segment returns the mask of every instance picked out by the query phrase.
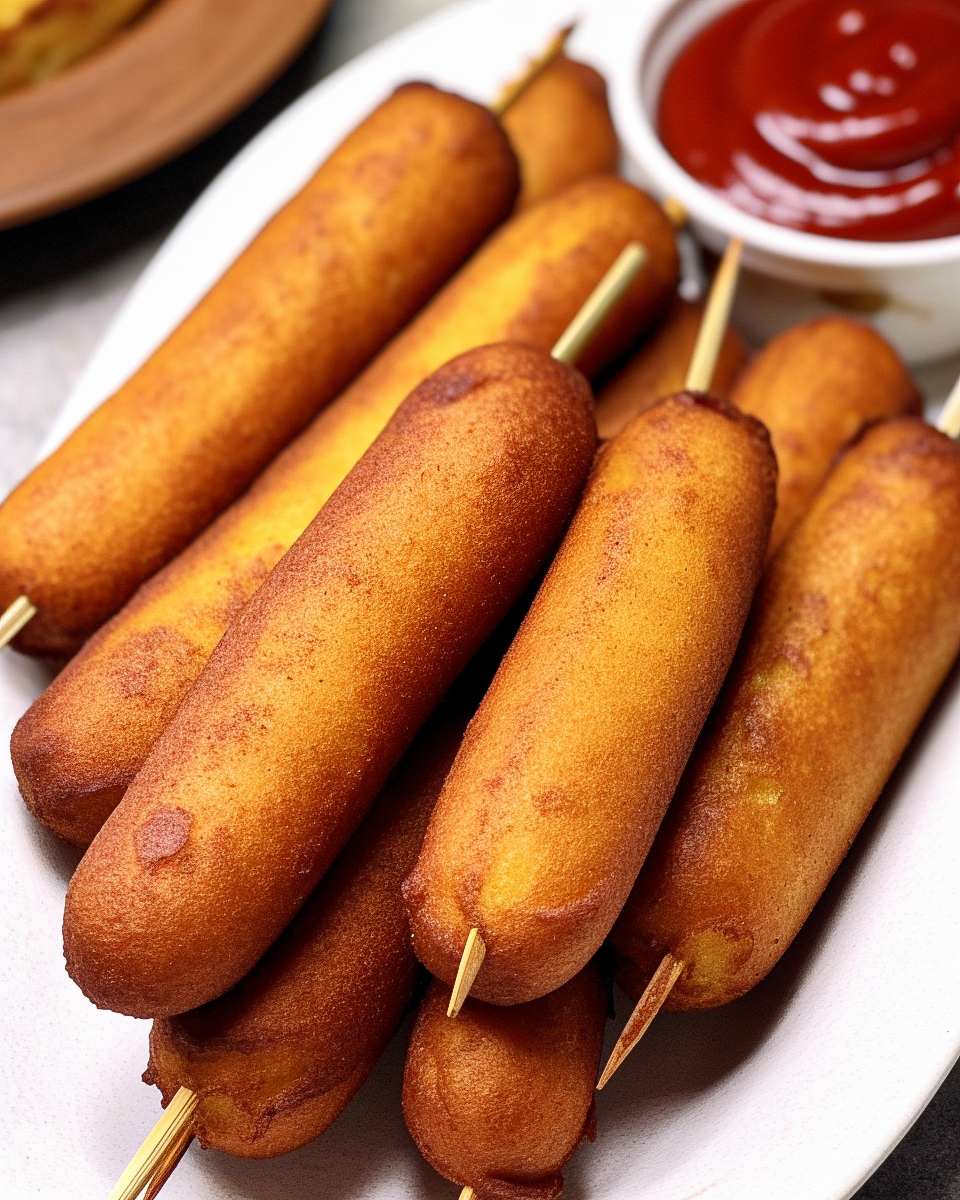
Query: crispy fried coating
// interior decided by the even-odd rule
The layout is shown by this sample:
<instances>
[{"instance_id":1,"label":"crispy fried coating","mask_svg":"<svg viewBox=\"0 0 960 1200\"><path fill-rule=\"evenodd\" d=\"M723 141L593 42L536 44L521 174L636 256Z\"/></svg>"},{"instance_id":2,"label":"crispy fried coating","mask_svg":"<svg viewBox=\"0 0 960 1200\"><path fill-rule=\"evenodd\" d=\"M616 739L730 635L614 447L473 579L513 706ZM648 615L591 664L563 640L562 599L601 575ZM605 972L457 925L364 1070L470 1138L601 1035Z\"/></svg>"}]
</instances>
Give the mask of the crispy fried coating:
<instances>
[{"instance_id":1,"label":"crispy fried coating","mask_svg":"<svg viewBox=\"0 0 960 1200\"><path fill-rule=\"evenodd\" d=\"M635 417L650 408L660 400L683 389L705 307L704 302L689 302L676 295L661 323L653 330L627 362L597 393L596 416L599 436L603 439L613 438ZM725 331L711 386L711 394L727 398L735 380L745 365L748 357L746 344L736 328L729 324Z\"/></svg>"},{"instance_id":2,"label":"crispy fried coating","mask_svg":"<svg viewBox=\"0 0 960 1200\"><path fill-rule=\"evenodd\" d=\"M503 116L502 123L520 162L521 188L516 208L526 208L589 176L615 172L619 159L619 143L608 105L606 82L601 74L586 64L560 55L526 90Z\"/></svg>"},{"instance_id":3,"label":"crispy fried coating","mask_svg":"<svg viewBox=\"0 0 960 1200\"><path fill-rule=\"evenodd\" d=\"M422 1154L435 1169L458 1186L472 1186L478 1200L555 1200L563 1191L562 1169L584 1137L595 1137L594 1092L609 1004L609 989L591 963L557 991L525 1004L503 1009L468 999L455 1021L446 1016L450 989L435 980L421 1005L408 1049L403 1086L403 1109L408 1128Z\"/></svg>"},{"instance_id":4,"label":"crispy fried coating","mask_svg":"<svg viewBox=\"0 0 960 1200\"><path fill-rule=\"evenodd\" d=\"M471 994L495 1004L523 1003L563 985L597 952L626 899L731 661L761 571L774 504L776 468L768 437L760 423L718 400L685 393L663 400L602 449L571 527L470 728L437 805L416 868L404 886L417 955L434 975L452 985L468 932L476 927L487 952Z\"/></svg>"},{"instance_id":5,"label":"crispy fried coating","mask_svg":"<svg viewBox=\"0 0 960 1200\"><path fill-rule=\"evenodd\" d=\"M0 610L25 593L40 610L17 639L17 647L29 653L70 654L132 595L138 586L201 532L415 312L510 209L518 187L517 161L500 126L485 108L422 83L402 86L351 133L297 196L275 216L162 346L0 505Z\"/></svg>"},{"instance_id":6,"label":"crispy fried coating","mask_svg":"<svg viewBox=\"0 0 960 1200\"><path fill-rule=\"evenodd\" d=\"M83 858L68 891L64 925L67 970L96 1004L139 1016L172 1015L215 999L248 972L288 924L360 820L423 721L523 589L561 534L583 486L595 446L591 391L580 373L527 346L503 343L463 354L423 381L231 626L136 779Z\"/></svg>"},{"instance_id":7,"label":"crispy fried coating","mask_svg":"<svg viewBox=\"0 0 960 1200\"><path fill-rule=\"evenodd\" d=\"M708 1008L737 998L761 979L787 949L846 853L960 649L960 446L916 419L902 418L874 425L842 457L806 515L767 570L737 660L666 820L610 940L623 961L619 979L637 997L667 949L687 964L667 1003L672 1009Z\"/></svg>"},{"instance_id":8,"label":"crispy fried coating","mask_svg":"<svg viewBox=\"0 0 960 1200\"><path fill-rule=\"evenodd\" d=\"M623 348L665 303L676 282L677 263L672 232L657 204L629 184L611 178L590 180L508 222L425 310L202 537L140 590L131 602L85 646L18 723L10 746L14 765L25 801L39 820L65 839L86 847L117 803L235 615L377 436L405 395L435 369L459 353L487 342L510 338L549 350L625 243L637 237L649 246L652 261L606 330L606 346L592 356L595 370Z\"/></svg>"},{"instance_id":9,"label":"crispy fried coating","mask_svg":"<svg viewBox=\"0 0 960 1200\"><path fill-rule=\"evenodd\" d=\"M288 1152L315 1138L336 1118L369 1073L415 999L422 973L412 951L400 886L417 855L430 814L465 728L467 715L440 710L425 726L341 855L280 939L237 986L219 999L190 1012L156 1021L151 1034L149 1066L143 1078L161 1089L165 1105L182 1085L201 1096L192 1126L201 1144L245 1157L268 1157Z\"/></svg>"},{"instance_id":10,"label":"crispy fried coating","mask_svg":"<svg viewBox=\"0 0 960 1200\"><path fill-rule=\"evenodd\" d=\"M737 383L730 397L738 407L764 421L769 431L779 467L778 503L768 554L773 556L812 502L839 451L868 423L885 418L920 413L920 395L895 350L872 328L843 316L831 316L798 324L766 344Z\"/></svg>"}]
</instances>

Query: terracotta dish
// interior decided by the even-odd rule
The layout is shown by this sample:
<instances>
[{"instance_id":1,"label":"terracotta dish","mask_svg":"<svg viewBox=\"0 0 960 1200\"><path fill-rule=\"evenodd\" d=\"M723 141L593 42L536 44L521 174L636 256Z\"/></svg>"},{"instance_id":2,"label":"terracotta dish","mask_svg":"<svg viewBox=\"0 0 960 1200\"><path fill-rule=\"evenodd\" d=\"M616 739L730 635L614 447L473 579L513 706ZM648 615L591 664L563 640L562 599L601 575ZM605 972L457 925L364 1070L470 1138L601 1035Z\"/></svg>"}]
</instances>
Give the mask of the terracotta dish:
<instances>
[{"instance_id":1,"label":"terracotta dish","mask_svg":"<svg viewBox=\"0 0 960 1200\"><path fill-rule=\"evenodd\" d=\"M100 51L44 83L13 92L0 100L0 227L15 225L96 196L153 168L200 140L249 102L297 53L323 17L332 0L285 0L280 6L268 0L161 0L130 27L116 35Z\"/></svg>"}]
</instances>

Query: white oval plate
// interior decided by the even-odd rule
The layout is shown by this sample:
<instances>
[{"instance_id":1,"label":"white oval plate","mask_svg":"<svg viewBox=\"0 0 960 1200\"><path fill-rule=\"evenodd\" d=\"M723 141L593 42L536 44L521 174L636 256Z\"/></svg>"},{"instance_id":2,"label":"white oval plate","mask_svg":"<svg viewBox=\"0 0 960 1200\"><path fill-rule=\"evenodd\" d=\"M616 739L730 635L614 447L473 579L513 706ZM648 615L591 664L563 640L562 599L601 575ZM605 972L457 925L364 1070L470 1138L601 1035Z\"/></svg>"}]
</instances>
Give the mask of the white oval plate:
<instances>
[{"instance_id":1,"label":"white oval plate","mask_svg":"<svg viewBox=\"0 0 960 1200\"><path fill-rule=\"evenodd\" d=\"M960 835L960 691L956 673L809 926L770 978L742 1001L711 1013L662 1016L599 1101L599 1141L583 1146L567 1172L569 1197L628 1200L846 1200L898 1142L941 1082L960 1052L960 876L955 864ZM296 190L348 128L399 81L425 78L486 100L574 11L584 17L571 48L604 69L625 0L482 0L449 9L368 52L313 89L252 142L200 198L147 269L76 387L48 444L62 438L154 348L276 208ZM157 1092L142 1085L149 1024L93 1009L63 973L59 927L64 889L76 857L32 823L20 801L6 752L0 767L0 809L3 883L2 986L4 1141L0 1174L5 1196L103 1200L159 1112ZM192 1149L163 1193L171 1200L432 1197L454 1200L457 1191L423 1164L404 1129L398 1106L403 1043L398 1039L354 1102L331 1130L309 1147L280 1159L256 1163ZM0 734L6 747L12 725L45 684L44 669L8 651L0 656Z\"/></svg>"}]
</instances>

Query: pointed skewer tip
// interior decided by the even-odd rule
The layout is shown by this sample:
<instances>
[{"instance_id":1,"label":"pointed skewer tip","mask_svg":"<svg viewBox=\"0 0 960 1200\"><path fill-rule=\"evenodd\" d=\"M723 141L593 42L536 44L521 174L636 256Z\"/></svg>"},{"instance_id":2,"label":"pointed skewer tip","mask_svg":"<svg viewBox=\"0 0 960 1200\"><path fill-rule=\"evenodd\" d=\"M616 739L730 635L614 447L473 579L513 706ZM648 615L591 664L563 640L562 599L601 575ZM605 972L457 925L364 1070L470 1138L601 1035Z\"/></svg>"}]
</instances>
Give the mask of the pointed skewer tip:
<instances>
[{"instance_id":1,"label":"pointed skewer tip","mask_svg":"<svg viewBox=\"0 0 960 1200\"><path fill-rule=\"evenodd\" d=\"M661 961L633 1011L604 1068L597 1086L597 1091L602 1089L641 1039L655 1017L663 1006L684 968L685 964L668 952Z\"/></svg>"},{"instance_id":2,"label":"pointed skewer tip","mask_svg":"<svg viewBox=\"0 0 960 1200\"><path fill-rule=\"evenodd\" d=\"M476 928L472 928L468 934L449 1001L447 1012L447 1017L456 1017L468 996L485 957L486 947Z\"/></svg>"}]
</instances>

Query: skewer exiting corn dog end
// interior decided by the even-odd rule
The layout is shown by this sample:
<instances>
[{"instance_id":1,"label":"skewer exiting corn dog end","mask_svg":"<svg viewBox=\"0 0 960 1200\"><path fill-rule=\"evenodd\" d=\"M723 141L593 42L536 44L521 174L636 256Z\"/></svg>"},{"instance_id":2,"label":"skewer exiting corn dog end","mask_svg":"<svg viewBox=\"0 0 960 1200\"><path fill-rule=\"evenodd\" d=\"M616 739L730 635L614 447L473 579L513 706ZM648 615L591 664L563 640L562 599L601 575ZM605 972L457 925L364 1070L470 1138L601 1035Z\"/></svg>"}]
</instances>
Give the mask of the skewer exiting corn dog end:
<instances>
[{"instance_id":1,"label":"skewer exiting corn dog end","mask_svg":"<svg viewBox=\"0 0 960 1200\"><path fill-rule=\"evenodd\" d=\"M706 392L709 388L719 353L726 331L736 286L743 243L735 237L728 245L715 276L688 372L686 387L690 392ZM466 939L451 992L447 1015L456 1018L473 986L486 958L486 945L478 927L472 927ZM640 259L634 270L643 262L642 250L628 247L582 310L582 315L602 305L605 293L613 290L618 273L629 271L632 258ZM554 357L561 357L569 352L575 336L575 322L554 349Z\"/></svg>"},{"instance_id":2,"label":"skewer exiting corn dog end","mask_svg":"<svg viewBox=\"0 0 960 1200\"><path fill-rule=\"evenodd\" d=\"M186 1150L193 1136L192 1125L199 1101L197 1093L181 1084L161 1118L118 1182L110 1200L132 1200L146 1186L150 1196L156 1196ZM627 246L601 281L560 340L560 352L573 359L579 354L641 269L645 257L643 248L634 243Z\"/></svg>"},{"instance_id":3,"label":"skewer exiting corn dog end","mask_svg":"<svg viewBox=\"0 0 960 1200\"><path fill-rule=\"evenodd\" d=\"M632 1013L605 1066L597 1085L597 1091L602 1089L644 1034L665 1003L684 968L684 963L668 952L661 961Z\"/></svg>"},{"instance_id":4,"label":"skewer exiting corn dog end","mask_svg":"<svg viewBox=\"0 0 960 1200\"><path fill-rule=\"evenodd\" d=\"M474 690L481 681L471 677L437 711L415 741L342 854L281 937L240 985L215 1001L180 1016L155 1021L151 1034L149 1066L143 1080L158 1087L169 1106L118 1183L115 1200L131 1200L150 1173L149 1195L158 1193L195 1135L201 1145L246 1158L267 1158L286 1153L318 1137L339 1115L371 1071L422 989L422 972L412 952L400 884L418 851L429 816L475 703Z\"/></svg>"},{"instance_id":5,"label":"skewer exiting corn dog end","mask_svg":"<svg viewBox=\"0 0 960 1200\"><path fill-rule=\"evenodd\" d=\"M411 1035L404 1071L402 1102L407 1128L425 1159L444 1177L484 1200L556 1200L564 1189L562 1170L584 1138L593 1141L596 1134L594 1088L609 1011L610 980L591 962L559 989L526 1004L504 1007L469 999L456 1022L446 1020L447 988L434 980L421 1004Z\"/></svg>"},{"instance_id":6,"label":"skewer exiting corn dog end","mask_svg":"<svg viewBox=\"0 0 960 1200\"><path fill-rule=\"evenodd\" d=\"M788 948L843 859L960 650L960 380L933 428L914 415L893 416L867 425L841 455L817 495L766 570L735 665L657 840L610 937L620 963L619 979L631 996L643 991L599 1079L603 1088L638 1043L660 1008L710 1008L737 998L762 979Z\"/></svg>"},{"instance_id":7,"label":"skewer exiting corn dog end","mask_svg":"<svg viewBox=\"0 0 960 1200\"><path fill-rule=\"evenodd\" d=\"M170 1165L171 1151L177 1150L183 1142L199 1100L198 1096L188 1088L181 1088L173 1098L151 1132L120 1177L108 1200L132 1200L148 1187L159 1172L165 1171L164 1180L176 1164ZM192 1135L188 1135L179 1156L184 1152Z\"/></svg>"},{"instance_id":8,"label":"skewer exiting corn dog end","mask_svg":"<svg viewBox=\"0 0 960 1200\"><path fill-rule=\"evenodd\" d=\"M960 439L960 378L958 378L945 404L937 423L938 430L945 435L953 439Z\"/></svg>"}]
</instances>

